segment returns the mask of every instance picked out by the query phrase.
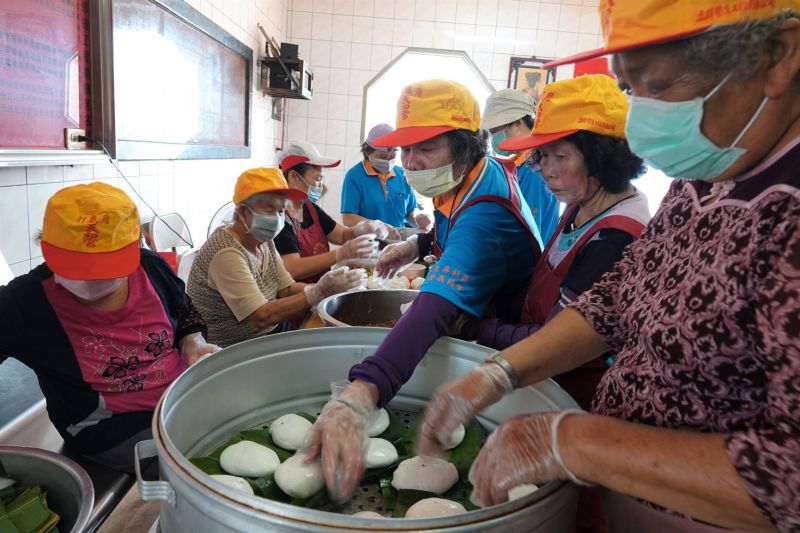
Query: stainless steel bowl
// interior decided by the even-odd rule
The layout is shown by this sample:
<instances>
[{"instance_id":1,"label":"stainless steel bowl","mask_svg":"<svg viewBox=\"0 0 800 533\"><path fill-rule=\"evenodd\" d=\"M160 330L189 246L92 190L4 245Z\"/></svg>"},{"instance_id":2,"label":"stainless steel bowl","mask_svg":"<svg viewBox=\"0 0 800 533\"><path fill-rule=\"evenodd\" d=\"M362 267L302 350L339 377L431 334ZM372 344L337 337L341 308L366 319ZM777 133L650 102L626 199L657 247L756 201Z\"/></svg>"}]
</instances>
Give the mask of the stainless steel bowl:
<instances>
[{"instance_id":1,"label":"stainless steel bowl","mask_svg":"<svg viewBox=\"0 0 800 533\"><path fill-rule=\"evenodd\" d=\"M14 446L0 446L0 460L10 477L21 482L24 487L39 485L47 494L48 506L61 517L58 527L60 531L69 531L75 533L83 532L89 521L94 501L94 490L92 482L85 470L75 462L61 455L37 448Z\"/></svg>"},{"instance_id":2,"label":"stainless steel bowl","mask_svg":"<svg viewBox=\"0 0 800 533\"><path fill-rule=\"evenodd\" d=\"M317 307L317 312L320 318L329 326L366 326L392 322L397 320L403 315L399 306L410 302L418 295L418 291L398 289L377 289L343 293L331 296L321 301Z\"/></svg>"}]
</instances>

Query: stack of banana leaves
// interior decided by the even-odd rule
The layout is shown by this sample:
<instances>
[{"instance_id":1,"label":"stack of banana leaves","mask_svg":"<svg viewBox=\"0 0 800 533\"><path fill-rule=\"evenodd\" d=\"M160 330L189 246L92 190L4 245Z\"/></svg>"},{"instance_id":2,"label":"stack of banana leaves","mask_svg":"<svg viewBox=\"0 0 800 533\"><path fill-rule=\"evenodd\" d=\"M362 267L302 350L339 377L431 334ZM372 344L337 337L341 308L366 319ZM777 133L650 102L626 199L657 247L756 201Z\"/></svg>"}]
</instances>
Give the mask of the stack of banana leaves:
<instances>
[{"instance_id":1,"label":"stack of banana leaves","mask_svg":"<svg viewBox=\"0 0 800 533\"><path fill-rule=\"evenodd\" d=\"M46 499L46 493L38 486L27 488L22 488L20 483L8 477L1 462L0 465L0 533L58 533L57 524L61 518L48 507Z\"/></svg>"},{"instance_id":2,"label":"stack of banana leaves","mask_svg":"<svg viewBox=\"0 0 800 533\"><path fill-rule=\"evenodd\" d=\"M472 489L467 479L469 470L487 436L482 426L475 420L466 426L464 439L460 445L450 451L447 460L455 465L459 473L459 480L447 493L440 495L414 490L397 490L391 484L393 473L399 463L414 456L413 444L417 426L421 419L421 412L408 429L397 414L387 408L390 424L379 437L392 443L398 451L398 460L392 465L365 471L361 485L378 485L383 499L383 508L391 512L391 516L401 518L409 507L421 499L439 497L458 502L470 511L478 508L468 500ZM189 460L206 474L225 474L219 463L219 457L225 448L243 440L254 441L275 451L282 463L295 452L282 449L274 443L267 427L241 431L206 455ZM328 500L325 489L307 499L294 499L282 492L270 474L261 478L245 478L257 495L270 499L305 507L331 511L339 510ZM312 422L316 422L316 417L307 413L296 413Z\"/></svg>"}]
</instances>

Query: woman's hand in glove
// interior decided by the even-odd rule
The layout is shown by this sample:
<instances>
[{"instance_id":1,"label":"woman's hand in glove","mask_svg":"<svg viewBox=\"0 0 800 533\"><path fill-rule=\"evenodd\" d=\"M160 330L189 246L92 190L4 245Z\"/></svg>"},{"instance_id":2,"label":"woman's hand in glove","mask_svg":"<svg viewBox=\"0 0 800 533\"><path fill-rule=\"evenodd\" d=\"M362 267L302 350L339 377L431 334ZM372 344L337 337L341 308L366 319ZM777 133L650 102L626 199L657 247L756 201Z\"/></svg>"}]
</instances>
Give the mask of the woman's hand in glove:
<instances>
[{"instance_id":1,"label":"woman's hand in glove","mask_svg":"<svg viewBox=\"0 0 800 533\"><path fill-rule=\"evenodd\" d=\"M350 498L359 482L365 467L365 454L369 444L367 428L377 410L368 383L357 381L353 383L343 381L334 383L331 387L332 393L331 400L327 402L313 427L307 446L306 462L309 463L321 457L322 469L330 497L335 503L343 503Z\"/></svg>"},{"instance_id":2,"label":"woman's hand in glove","mask_svg":"<svg viewBox=\"0 0 800 533\"><path fill-rule=\"evenodd\" d=\"M350 269L347 267L341 267L328 272L320 278L318 282L314 284L308 284L303 288L307 299L310 306L315 306L326 297L360 287L366 283L366 271L363 269Z\"/></svg>"},{"instance_id":3,"label":"woman's hand in glove","mask_svg":"<svg viewBox=\"0 0 800 533\"><path fill-rule=\"evenodd\" d=\"M354 235L359 236L369 234L374 234L378 240L386 239L389 233L387 225L380 221L376 220L364 220L352 227Z\"/></svg>"},{"instance_id":4,"label":"woman's hand in glove","mask_svg":"<svg viewBox=\"0 0 800 533\"><path fill-rule=\"evenodd\" d=\"M375 242L371 235L362 235L348 241L336 249L336 261L339 262L348 259L364 259L370 257L376 249Z\"/></svg>"},{"instance_id":5,"label":"woman's hand in glove","mask_svg":"<svg viewBox=\"0 0 800 533\"><path fill-rule=\"evenodd\" d=\"M560 449L565 444L559 442L558 430L561 422L565 417L575 414L586 414L577 410L517 416L505 421L490 435L472 466L469 473L469 481L474 487L470 498L473 503L482 507L499 504L508 500L508 490L520 484L540 484L559 479L570 480L579 484L586 485L572 474L563 462Z\"/></svg>"},{"instance_id":6,"label":"woman's hand in glove","mask_svg":"<svg viewBox=\"0 0 800 533\"><path fill-rule=\"evenodd\" d=\"M375 270L380 277L391 279L406 266L414 262L418 257L418 252L415 235L403 242L392 244L383 249L375 266Z\"/></svg>"},{"instance_id":7,"label":"woman's hand in glove","mask_svg":"<svg viewBox=\"0 0 800 533\"><path fill-rule=\"evenodd\" d=\"M477 412L494 403L513 390L512 384L504 369L494 362L481 364L460 377L437 388L426 409L424 419L417 437L416 449L420 455L442 456L453 432L459 424L467 424Z\"/></svg>"}]
</instances>

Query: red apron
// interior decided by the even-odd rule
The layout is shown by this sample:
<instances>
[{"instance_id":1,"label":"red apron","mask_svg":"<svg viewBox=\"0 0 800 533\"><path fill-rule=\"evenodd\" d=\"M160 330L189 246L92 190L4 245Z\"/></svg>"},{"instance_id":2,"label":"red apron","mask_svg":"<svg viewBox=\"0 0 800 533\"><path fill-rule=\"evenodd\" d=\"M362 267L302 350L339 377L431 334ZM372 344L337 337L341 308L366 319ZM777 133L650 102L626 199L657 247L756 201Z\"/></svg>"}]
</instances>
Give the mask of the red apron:
<instances>
[{"instance_id":1,"label":"red apron","mask_svg":"<svg viewBox=\"0 0 800 533\"><path fill-rule=\"evenodd\" d=\"M523 324L544 324L550 312L560 298L560 289L577 255L586 243L602 229L619 229L636 238L640 236L645 226L632 218L620 215L609 215L598 221L577 240L566 255L555 268L551 268L547 259L551 248L557 241L565 225L577 208L575 204L565 212L534 270L523 308ZM553 378L557 382L574 398L583 409L589 410L595 389L607 366L602 358L597 358L571 371Z\"/></svg>"},{"instance_id":2,"label":"red apron","mask_svg":"<svg viewBox=\"0 0 800 533\"><path fill-rule=\"evenodd\" d=\"M317 210L315 206L309 205L308 210L312 220L312 224L303 230L300 223L294 217L288 216L292 222L297 236L300 256L305 257L319 255L330 251L328 239L320 224ZM323 274L319 274L308 278L295 281L306 283L316 283Z\"/></svg>"}]
</instances>

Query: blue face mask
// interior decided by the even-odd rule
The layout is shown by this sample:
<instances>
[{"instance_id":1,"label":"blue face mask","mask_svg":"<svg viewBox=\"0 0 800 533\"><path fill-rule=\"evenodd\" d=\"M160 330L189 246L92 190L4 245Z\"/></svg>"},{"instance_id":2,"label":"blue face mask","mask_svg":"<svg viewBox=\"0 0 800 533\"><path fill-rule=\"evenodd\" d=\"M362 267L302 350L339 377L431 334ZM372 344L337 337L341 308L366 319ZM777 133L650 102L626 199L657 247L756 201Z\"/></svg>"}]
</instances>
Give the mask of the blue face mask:
<instances>
[{"instance_id":1,"label":"blue face mask","mask_svg":"<svg viewBox=\"0 0 800 533\"><path fill-rule=\"evenodd\" d=\"M249 231L255 239L262 243L271 240L283 229L285 222L285 217L283 213L276 215L265 215L259 214L250 209L252 216L252 220Z\"/></svg>"},{"instance_id":2,"label":"blue face mask","mask_svg":"<svg viewBox=\"0 0 800 533\"><path fill-rule=\"evenodd\" d=\"M735 163L747 150L736 146L760 115L768 101L766 96L752 118L736 138L730 147L720 148L704 135L701 130L705 102L713 96L729 79L729 74L706 97L680 102L668 102L642 97L630 96L629 109L625 131L630 149L649 165L675 178L710 181L721 175Z\"/></svg>"},{"instance_id":3,"label":"blue face mask","mask_svg":"<svg viewBox=\"0 0 800 533\"><path fill-rule=\"evenodd\" d=\"M321 197L323 190L321 186L309 186L307 192L307 200L313 203L315 203L319 201Z\"/></svg>"},{"instance_id":4,"label":"blue face mask","mask_svg":"<svg viewBox=\"0 0 800 533\"><path fill-rule=\"evenodd\" d=\"M498 156L508 157L513 153L499 149L499 145L507 139L506 135L505 130L502 130L492 134L491 141L493 153Z\"/></svg>"}]
</instances>

